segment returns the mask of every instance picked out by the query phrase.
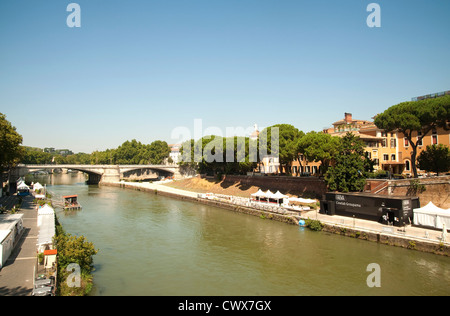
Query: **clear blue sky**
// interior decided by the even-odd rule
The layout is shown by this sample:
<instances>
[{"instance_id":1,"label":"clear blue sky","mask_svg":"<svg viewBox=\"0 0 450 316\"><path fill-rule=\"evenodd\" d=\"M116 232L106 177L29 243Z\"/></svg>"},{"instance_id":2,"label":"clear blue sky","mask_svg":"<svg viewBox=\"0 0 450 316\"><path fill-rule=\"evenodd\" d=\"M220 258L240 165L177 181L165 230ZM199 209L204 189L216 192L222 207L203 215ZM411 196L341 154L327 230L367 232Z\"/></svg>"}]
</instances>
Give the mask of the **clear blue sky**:
<instances>
[{"instance_id":1,"label":"clear blue sky","mask_svg":"<svg viewBox=\"0 0 450 316\"><path fill-rule=\"evenodd\" d=\"M173 128L183 126L193 131L194 119L202 119L203 127L216 126L224 132L226 127L249 127L256 123L260 128L279 123L291 124L304 131L319 130L344 117L344 112L351 112L354 118L367 119L393 105L416 96L450 89L450 0L392 0L386 1L342 0L158 0L80 0L76 1L52 0L38 1L0 0L0 109L24 137L23 144L29 146L64 148L86 152L117 147L126 140L136 139L146 144L158 139L174 142L170 137ZM68 28L66 7L72 1L81 6L81 28ZM366 7L373 1L381 6L381 28L368 28Z\"/></svg>"}]
</instances>

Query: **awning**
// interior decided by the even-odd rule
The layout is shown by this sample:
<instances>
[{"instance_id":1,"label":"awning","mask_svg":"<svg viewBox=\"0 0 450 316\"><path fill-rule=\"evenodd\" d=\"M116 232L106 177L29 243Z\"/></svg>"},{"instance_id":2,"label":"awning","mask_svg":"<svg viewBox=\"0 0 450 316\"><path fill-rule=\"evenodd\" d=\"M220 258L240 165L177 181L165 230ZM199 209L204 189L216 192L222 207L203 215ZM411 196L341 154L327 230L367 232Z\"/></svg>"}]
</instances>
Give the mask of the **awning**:
<instances>
[{"instance_id":1,"label":"awning","mask_svg":"<svg viewBox=\"0 0 450 316\"><path fill-rule=\"evenodd\" d=\"M76 195L69 195L67 196L63 196L64 199L69 198L79 197Z\"/></svg>"}]
</instances>

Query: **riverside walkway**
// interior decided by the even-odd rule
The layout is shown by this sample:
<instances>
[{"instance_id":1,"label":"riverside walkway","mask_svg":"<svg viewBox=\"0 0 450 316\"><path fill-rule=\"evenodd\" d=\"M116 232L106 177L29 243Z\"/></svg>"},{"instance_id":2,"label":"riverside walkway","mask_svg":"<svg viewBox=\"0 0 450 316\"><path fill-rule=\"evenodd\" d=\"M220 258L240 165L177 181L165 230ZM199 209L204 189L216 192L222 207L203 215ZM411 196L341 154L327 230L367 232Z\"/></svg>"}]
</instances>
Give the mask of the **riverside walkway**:
<instances>
[{"instance_id":1,"label":"riverside walkway","mask_svg":"<svg viewBox=\"0 0 450 316\"><path fill-rule=\"evenodd\" d=\"M29 296L33 288L33 277L34 270L37 260L37 250L36 245L38 236L37 217L37 213L32 201L32 196L24 196L19 213L23 213L23 231L22 235L10 256L3 267L0 271L0 296Z\"/></svg>"}]
</instances>

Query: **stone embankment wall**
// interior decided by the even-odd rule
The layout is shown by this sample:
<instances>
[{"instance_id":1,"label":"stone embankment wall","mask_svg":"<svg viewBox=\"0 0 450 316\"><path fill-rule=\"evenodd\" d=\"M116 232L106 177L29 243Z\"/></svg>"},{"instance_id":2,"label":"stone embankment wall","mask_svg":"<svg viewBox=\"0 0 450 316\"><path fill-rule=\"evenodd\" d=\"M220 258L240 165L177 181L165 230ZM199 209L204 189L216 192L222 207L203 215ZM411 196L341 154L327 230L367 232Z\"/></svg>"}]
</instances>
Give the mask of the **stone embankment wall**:
<instances>
[{"instance_id":1,"label":"stone embankment wall","mask_svg":"<svg viewBox=\"0 0 450 316\"><path fill-rule=\"evenodd\" d=\"M382 190L376 194L384 195L409 196L418 196L420 200L421 206L425 206L428 202L432 201L437 206L445 209L450 208L450 176L440 176L438 177L422 178L414 179L391 180L373 180L369 181L369 187L375 188L380 187ZM411 180L417 180L416 186L411 184ZM384 182L386 185L382 186Z\"/></svg>"},{"instance_id":2,"label":"stone embankment wall","mask_svg":"<svg viewBox=\"0 0 450 316\"><path fill-rule=\"evenodd\" d=\"M314 177L297 177L275 176L250 176L226 175L223 181L224 184L228 183L233 184L238 183L242 189L248 188L254 186L261 188L264 191L269 189L275 193L278 189L281 193L321 199L323 194L327 193L327 187L324 180Z\"/></svg>"},{"instance_id":3,"label":"stone embankment wall","mask_svg":"<svg viewBox=\"0 0 450 316\"><path fill-rule=\"evenodd\" d=\"M348 237L370 241L391 246L395 246L413 250L447 256L450 257L450 247L448 244L425 241L400 236L396 236L389 234L345 227L337 225L324 224L323 231Z\"/></svg>"}]
</instances>

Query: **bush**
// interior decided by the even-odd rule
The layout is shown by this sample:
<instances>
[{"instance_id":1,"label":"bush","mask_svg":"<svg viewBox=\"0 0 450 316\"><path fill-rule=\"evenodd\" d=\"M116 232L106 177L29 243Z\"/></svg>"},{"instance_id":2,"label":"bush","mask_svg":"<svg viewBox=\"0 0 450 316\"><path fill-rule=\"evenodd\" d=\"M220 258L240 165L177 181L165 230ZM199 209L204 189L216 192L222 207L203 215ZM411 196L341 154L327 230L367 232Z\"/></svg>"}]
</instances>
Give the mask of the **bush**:
<instances>
[{"instance_id":1,"label":"bush","mask_svg":"<svg viewBox=\"0 0 450 316\"><path fill-rule=\"evenodd\" d=\"M309 228L314 231L320 231L322 230L324 225L318 220L313 220L308 218L305 222L305 226Z\"/></svg>"}]
</instances>

